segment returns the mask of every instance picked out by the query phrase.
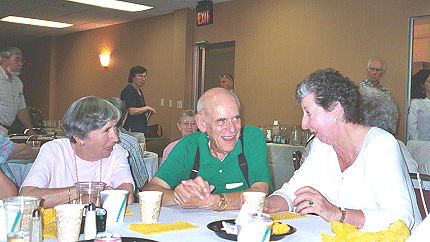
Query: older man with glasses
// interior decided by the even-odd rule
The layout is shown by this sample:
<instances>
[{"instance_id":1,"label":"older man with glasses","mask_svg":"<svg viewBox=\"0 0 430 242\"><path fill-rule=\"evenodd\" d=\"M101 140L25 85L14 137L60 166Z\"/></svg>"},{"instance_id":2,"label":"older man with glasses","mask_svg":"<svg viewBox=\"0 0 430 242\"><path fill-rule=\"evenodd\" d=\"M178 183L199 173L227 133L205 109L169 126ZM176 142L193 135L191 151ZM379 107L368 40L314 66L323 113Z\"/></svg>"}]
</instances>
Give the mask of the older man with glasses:
<instances>
[{"instance_id":1,"label":"older man with glasses","mask_svg":"<svg viewBox=\"0 0 430 242\"><path fill-rule=\"evenodd\" d=\"M13 122L17 116L24 126L30 130L26 133L30 135L34 134L33 128L28 110L25 101L23 93L23 84L18 76L21 72L25 60L23 59L22 52L18 47L10 47L9 48L1 52L0 84L0 113L2 114L0 117L0 135L7 137L9 127Z\"/></svg>"},{"instance_id":2,"label":"older man with glasses","mask_svg":"<svg viewBox=\"0 0 430 242\"><path fill-rule=\"evenodd\" d=\"M373 58L375 59L369 59L367 67L367 79L356 83L359 87L374 87L383 92L386 94L390 95L390 91L386 88L380 84L380 80L384 75L386 71L386 61L381 59Z\"/></svg>"}]
</instances>

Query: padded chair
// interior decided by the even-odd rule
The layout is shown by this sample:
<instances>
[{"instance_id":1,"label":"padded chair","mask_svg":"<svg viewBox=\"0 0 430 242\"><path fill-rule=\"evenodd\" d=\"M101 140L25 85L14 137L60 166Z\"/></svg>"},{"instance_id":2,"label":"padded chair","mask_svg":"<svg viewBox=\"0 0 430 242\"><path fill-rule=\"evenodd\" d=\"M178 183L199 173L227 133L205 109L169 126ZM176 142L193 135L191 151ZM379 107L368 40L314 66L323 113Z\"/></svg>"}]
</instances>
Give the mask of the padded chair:
<instances>
[{"instance_id":1,"label":"padded chair","mask_svg":"<svg viewBox=\"0 0 430 242\"><path fill-rule=\"evenodd\" d=\"M407 147L418 165L418 170L420 174L425 174L430 175L430 141L423 141L409 140L407 143Z\"/></svg>"},{"instance_id":2,"label":"padded chair","mask_svg":"<svg viewBox=\"0 0 430 242\"><path fill-rule=\"evenodd\" d=\"M415 194L417 199L418 207L420 211L423 221L427 216L425 208L424 210L424 205L427 209L427 211L430 211L430 190L424 186L421 187L421 190L420 189L419 185L417 185L419 182L418 178L416 173L410 173L410 176L413 181L414 185ZM420 174L420 180L424 182L430 182L430 176L425 174ZM421 191L424 197L424 201L421 195Z\"/></svg>"}]
</instances>

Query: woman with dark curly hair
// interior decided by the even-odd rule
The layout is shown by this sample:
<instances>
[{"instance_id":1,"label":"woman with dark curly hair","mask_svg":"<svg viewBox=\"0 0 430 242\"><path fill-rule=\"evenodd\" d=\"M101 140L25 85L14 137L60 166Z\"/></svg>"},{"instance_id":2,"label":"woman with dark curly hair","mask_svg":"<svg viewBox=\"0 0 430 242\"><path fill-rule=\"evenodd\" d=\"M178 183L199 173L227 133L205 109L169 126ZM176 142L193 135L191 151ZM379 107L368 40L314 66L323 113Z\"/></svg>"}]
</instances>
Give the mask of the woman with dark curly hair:
<instances>
[{"instance_id":1,"label":"woman with dark curly hair","mask_svg":"<svg viewBox=\"0 0 430 242\"><path fill-rule=\"evenodd\" d=\"M377 231L387 229L391 223L401 219L411 229L421 221L420 213L414 209L413 205L416 201L411 181L407 173L407 169L396 139L390 133L378 128L365 126L360 124L361 115L360 108L361 98L358 87L347 78L334 69L327 69L314 72L296 87L296 100L300 103L304 113L302 120L302 126L304 130L309 129L315 136L310 151L304 158L304 162L291 179L267 199L264 210L270 213L284 211L294 211L301 214L317 214L326 221L333 220L350 224L367 231Z\"/></svg>"},{"instance_id":2,"label":"woman with dark curly hair","mask_svg":"<svg viewBox=\"0 0 430 242\"><path fill-rule=\"evenodd\" d=\"M412 99L409 111L408 120L408 126L409 140L430 141L430 75L430 70L423 69L418 72L412 77L411 88L411 99Z\"/></svg>"}]
</instances>

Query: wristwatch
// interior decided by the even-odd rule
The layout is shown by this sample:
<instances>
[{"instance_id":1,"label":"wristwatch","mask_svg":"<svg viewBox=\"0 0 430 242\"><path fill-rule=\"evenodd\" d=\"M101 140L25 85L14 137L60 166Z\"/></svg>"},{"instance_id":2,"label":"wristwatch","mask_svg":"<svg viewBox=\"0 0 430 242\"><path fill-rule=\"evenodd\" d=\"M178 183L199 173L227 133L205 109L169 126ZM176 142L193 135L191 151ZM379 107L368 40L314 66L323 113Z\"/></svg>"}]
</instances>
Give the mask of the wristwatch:
<instances>
[{"instance_id":1,"label":"wristwatch","mask_svg":"<svg viewBox=\"0 0 430 242\"><path fill-rule=\"evenodd\" d=\"M226 209L227 205L227 203L223 194L218 194L220 198L219 203L218 201L219 211L224 211Z\"/></svg>"},{"instance_id":2,"label":"wristwatch","mask_svg":"<svg viewBox=\"0 0 430 242\"><path fill-rule=\"evenodd\" d=\"M344 208L340 207L339 206L339 210L341 211L341 219L339 221L340 223L344 223L344 222L346 215L346 210Z\"/></svg>"}]
</instances>

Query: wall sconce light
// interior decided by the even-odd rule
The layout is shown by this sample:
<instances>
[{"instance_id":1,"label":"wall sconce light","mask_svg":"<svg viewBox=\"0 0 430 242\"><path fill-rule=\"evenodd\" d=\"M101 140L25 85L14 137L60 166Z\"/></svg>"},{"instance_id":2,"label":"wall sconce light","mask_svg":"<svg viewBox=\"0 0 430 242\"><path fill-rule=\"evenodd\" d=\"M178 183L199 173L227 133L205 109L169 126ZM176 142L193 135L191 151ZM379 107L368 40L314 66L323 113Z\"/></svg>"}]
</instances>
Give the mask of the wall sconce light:
<instances>
[{"instance_id":1,"label":"wall sconce light","mask_svg":"<svg viewBox=\"0 0 430 242\"><path fill-rule=\"evenodd\" d=\"M100 59L100 62L103 67L106 68L108 67L110 59L110 55L108 54L104 54L102 55L103 54L99 55Z\"/></svg>"}]
</instances>

